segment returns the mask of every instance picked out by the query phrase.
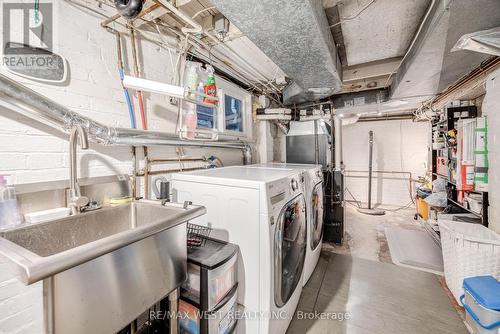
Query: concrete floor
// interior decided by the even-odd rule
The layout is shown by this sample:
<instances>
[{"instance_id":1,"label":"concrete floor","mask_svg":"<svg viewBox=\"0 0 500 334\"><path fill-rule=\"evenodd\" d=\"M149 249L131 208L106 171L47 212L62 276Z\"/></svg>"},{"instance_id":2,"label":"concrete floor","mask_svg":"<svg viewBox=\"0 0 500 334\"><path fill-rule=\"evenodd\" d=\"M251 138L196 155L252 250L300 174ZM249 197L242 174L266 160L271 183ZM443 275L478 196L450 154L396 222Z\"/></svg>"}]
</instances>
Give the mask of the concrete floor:
<instances>
[{"instance_id":1,"label":"concrete floor","mask_svg":"<svg viewBox=\"0 0 500 334\"><path fill-rule=\"evenodd\" d=\"M354 208L348 206L346 218L347 243L343 248L325 244L321 257L314 273L302 293L295 317L288 330L287 334L304 333L327 334L428 334L464 334L468 333L464 324L452 305L437 276L429 273L396 266L392 264L383 229L386 224L409 224L418 229L418 225L413 219L413 210L403 210L378 217L359 214Z\"/></svg>"},{"instance_id":2,"label":"concrete floor","mask_svg":"<svg viewBox=\"0 0 500 334\"><path fill-rule=\"evenodd\" d=\"M346 205L346 232L344 245L340 246L324 243L323 249L341 254L349 254L355 257L388 263L392 263L392 261L386 239L384 229L386 225L403 225L408 228L422 229L419 223L413 219L415 212L414 208L405 209L397 211L386 211L386 214L381 216L372 216L359 213L353 205Z\"/></svg>"}]
</instances>

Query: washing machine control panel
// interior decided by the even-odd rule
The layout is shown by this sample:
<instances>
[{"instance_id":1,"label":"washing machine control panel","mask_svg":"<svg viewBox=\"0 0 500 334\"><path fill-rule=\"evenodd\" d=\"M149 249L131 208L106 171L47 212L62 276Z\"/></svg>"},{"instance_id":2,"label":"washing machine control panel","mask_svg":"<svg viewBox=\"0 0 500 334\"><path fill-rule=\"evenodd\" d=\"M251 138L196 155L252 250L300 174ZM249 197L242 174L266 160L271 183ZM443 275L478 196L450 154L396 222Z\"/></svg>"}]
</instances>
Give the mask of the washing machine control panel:
<instances>
[{"instance_id":1,"label":"washing machine control panel","mask_svg":"<svg viewBox=\"0 0 500 334\"><path fill-rule=\"evenodd\" d=\"M267 184L267 188L269 203L273 209L281 209L284 203L285 203L295 196L299 194L304 192L304 177L303 172L295 175Z\"/></svg>"}]
</instances>

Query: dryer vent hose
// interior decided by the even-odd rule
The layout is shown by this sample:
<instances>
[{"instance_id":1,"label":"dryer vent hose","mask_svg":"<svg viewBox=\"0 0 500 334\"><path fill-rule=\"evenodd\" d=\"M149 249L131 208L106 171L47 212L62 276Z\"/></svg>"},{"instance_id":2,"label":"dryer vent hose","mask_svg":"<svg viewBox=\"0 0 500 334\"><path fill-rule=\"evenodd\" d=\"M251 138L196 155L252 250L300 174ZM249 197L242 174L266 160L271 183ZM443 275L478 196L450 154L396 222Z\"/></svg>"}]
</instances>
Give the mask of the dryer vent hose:
<instances>
[{"instance_id":1,"label":"dryer vent hose","mask_svg":"<svg viewBox=\"0 0 500 334\"><path fill-rule=\"evenodd\" d=\"M117 10L120 15L127 19L132 19L139 15L139 14L142 10L143 6L143 0L114 0L114 3Z\"/></svg>"}]
</instances>

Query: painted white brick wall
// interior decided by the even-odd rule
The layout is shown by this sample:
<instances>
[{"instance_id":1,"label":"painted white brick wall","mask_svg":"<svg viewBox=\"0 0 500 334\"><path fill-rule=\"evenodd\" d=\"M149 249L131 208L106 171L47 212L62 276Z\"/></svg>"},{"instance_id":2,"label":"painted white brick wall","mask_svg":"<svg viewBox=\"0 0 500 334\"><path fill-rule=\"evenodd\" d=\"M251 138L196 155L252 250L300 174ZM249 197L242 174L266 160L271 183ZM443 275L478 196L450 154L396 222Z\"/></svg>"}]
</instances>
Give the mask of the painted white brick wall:
<instances>
[{"instance_id":1,"label":"painted white brick wall","mask_svg":"<svg viewBox=\"0 0 500 334\"><path fill-rule=\"evenodd\" d=\"M486 95L483 104L483 112L488 118L488 129L489 171L489 201L490 205L489 210L489 228L500 234L500 138L499 134L500 124L500 70L498 70L488 76L486 83Z\"/></svg>"},{"instance_id":2,"label":"painted white brick wall","mask_svg":"<svg viewBox=\"0 0 500 334\"><path fill-rule=\"evenodd\" d=\"M396 121L361 122L343 127L343 151L346 170L353 170L368 171L369 131L373 129L374 135L373 169L385 171L403 171L413 173L414 178L425 173L427 169L429 123L416 123L409 120ZM372 203L401 206L410 203L408 176L395 174L374 174L372 185ZM366 203L368 198L367 192L368 184L367 173L347 173L346 182L347 187L357 200ZM352 200L351 196L346 193L346 200Z\"/></svg>"},{"instance_id":3,"label":"painted white brick wall","mask_svg":"<svg viewBox=\"0 0 500 334\"><path fill-rule=\"evenodd\" d=\"M129 119L116 67L115 36L100 28L100 18L86 14L64 1L54 1L56 8L57 51L69 61L70 75L67 85L49 85L13 76L7 73L1 72L38 92L84 115L111 126L129 127ZM67 137L45 126L32 122L5 109L0 107L0 174L10 174L15 184L67 179L69 174L68 165L68 146ZM42 333L42 293L41 284L35 284L27 287L20 283L13 275L9 265L0 257L0 334L9 333L37 334ZM90 150L78 153L80 176L96 176L131 172L131 150L126 147L104 147L92 144ZM144 77L169 83L172 76L168 52L150 43L141 41L138 50ZM147 111L150 129L171 132L175 131L176 107L169 104L167 97L145 94ZM186 148L186 154L194 156L215 154L221 158L226 165L241 164L241 152L237 150L214 149L206 150ZM174 148L151 148L151 156L172 157L175 153ZM129 53L125 58L127 71L132 67L127 61L132 59ZM130 53L130 43L128 39L124 44L125 50ZM137 111L137 124L141 124Z\"/></svg>"}]
</instances>

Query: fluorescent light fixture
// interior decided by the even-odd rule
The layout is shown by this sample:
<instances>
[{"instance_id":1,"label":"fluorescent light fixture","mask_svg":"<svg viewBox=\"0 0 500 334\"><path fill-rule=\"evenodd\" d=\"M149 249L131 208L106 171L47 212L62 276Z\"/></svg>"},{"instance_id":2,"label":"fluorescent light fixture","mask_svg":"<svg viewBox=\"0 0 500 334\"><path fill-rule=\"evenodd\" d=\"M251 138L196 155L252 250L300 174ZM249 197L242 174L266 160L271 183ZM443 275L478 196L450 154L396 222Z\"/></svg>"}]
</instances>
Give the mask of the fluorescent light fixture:
<instances>
[{"instance_id":1,"label":"fluorescent light fixture","mask_svg":"<svg viewBox=\"0 0 500 334\"><path fill-rule=\"evenodd\" d=\"M177 98L183 99L185 96L185 91L184 87L173 85L168 84L150 80L139 78L125 75L123 81L124 87L136 90L161 94L166 95Z\"/></svg>"}]
</instances>

